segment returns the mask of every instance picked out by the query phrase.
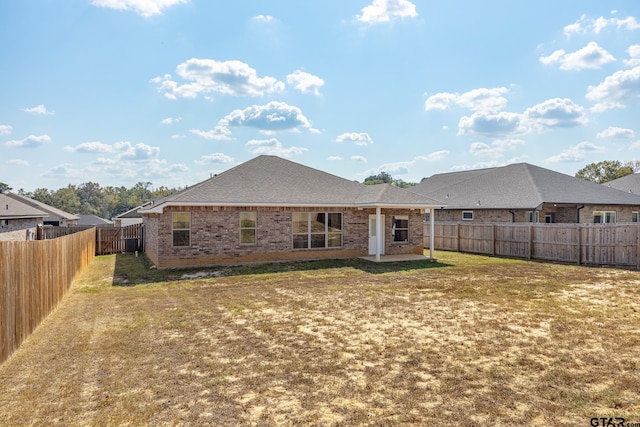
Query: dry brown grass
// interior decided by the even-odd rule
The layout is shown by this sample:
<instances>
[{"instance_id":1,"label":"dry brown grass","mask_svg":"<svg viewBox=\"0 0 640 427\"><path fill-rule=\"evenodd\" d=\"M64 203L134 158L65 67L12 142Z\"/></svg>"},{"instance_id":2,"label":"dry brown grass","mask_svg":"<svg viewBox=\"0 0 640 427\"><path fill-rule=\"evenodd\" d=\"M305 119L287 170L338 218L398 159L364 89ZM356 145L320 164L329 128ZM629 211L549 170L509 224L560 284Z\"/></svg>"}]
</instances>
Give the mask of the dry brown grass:
<instances>
[{"instance_id":1,"label":"dry brown grass","mask_svg":"<svg viewBox=\"0 0 640 427\"><path fill-rule=\"evenodd\" d=\"M163 272L149 271L139 257L99 257L93 262L55 311L0 369L0 425L315 425L588 425L591 417L623 417L629 422L640 422L640 272L549 264L438 252L440 263L372 264L361 261L285 264L217 271Z\"/></svg>"}]
</instances>

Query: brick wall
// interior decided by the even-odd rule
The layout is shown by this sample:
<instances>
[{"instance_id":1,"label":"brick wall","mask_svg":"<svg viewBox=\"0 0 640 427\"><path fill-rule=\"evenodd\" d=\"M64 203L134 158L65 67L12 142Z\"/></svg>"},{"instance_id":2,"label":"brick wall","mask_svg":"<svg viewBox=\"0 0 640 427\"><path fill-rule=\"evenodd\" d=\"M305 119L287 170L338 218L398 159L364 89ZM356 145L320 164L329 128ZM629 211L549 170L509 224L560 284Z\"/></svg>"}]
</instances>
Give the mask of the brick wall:
<instances>
[{"instance_id":1,"label":"brick wall","mask_svg":"<svg viewBox=\"0 0 640 427\"><path fill-rule=\"evenodd\" d=\"M145 229L145 253L158 268L203 265L227 264L289 260L349 258L368 255L368 222L370 214L375 214L375 209L337 208L269 208L237 207L167 207L163 214L144 215ZM338 212L343 214L343 246L339 248L293 250L292 212ZM423 249L422 224L422 214L417 210L382 210L385 215L385 241L387 254L422 253ZM172 247L172 216L173 212L191 212L191 241L189 246L181 247ZM257 212L256 237L256 244L249 245L240 243L240 212ZM409 215L409 242L393 242L392 227L392 215Z\"/></svg>"},{"instance_id":2,"label":"brick wall","mask_svg":"<svg viewBox=\"0 0 640 427\"><path fill-rule=\"evenodd\" d=\"M14 241L35 240L37 236L37 226L43 222L30 219L9 219L7 225L0 225L0 240L5 241Z\"/></svg>"}]
</instances>

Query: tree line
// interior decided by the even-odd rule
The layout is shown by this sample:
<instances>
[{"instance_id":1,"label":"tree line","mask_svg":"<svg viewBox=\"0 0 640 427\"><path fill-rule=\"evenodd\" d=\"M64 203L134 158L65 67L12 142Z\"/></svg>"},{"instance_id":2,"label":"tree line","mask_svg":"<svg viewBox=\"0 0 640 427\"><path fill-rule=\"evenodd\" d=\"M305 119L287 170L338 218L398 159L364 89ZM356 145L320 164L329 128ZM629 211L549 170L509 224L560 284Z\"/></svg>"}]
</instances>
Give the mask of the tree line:
<instances>
[{"instance_id":1,"label":"tree line","mask_svg":"<svg viewBox=\"0 0 640 427\"><path fill-rule=\"evenodd\" d=\"M69 185L54 191L43 188L38 188L32 192L27 192L20 188L16 193L73 214L91 214L110 220L116 216L159 197L167 196L180 190L162 186L156 189L152 189L152 182L138 182L132 188L110 186L102 187L97 183L88 182L77 185ZM0 182L0 193L11 192L12 188L7 184Z\"/></svg>"}]
</instances>

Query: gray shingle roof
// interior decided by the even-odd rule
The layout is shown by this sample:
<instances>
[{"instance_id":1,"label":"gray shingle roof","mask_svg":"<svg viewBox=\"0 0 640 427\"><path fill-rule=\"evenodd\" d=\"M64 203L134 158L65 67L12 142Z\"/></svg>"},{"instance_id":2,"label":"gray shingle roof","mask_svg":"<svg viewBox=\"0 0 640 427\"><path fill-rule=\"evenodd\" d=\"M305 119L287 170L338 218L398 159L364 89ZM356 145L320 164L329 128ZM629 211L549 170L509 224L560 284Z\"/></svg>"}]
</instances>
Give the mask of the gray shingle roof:
<instances>
[{"instance_id":1,"label":"gray shingle roof","mask_svg":"<svg viewBox=\"0 0 640 427\"><path fill-rule=\"evenodd\" d=\"M439 174L426 179L410 190L444 201L449 209L534 209L544 203L614 205L640 205L640 196L627 193L527 163L518 163L501 167L470 171Z\"/></svg>"},{"instance_id":2,"label":"gray shingle roof","mask_svg":"<svg viewBox=\"0 0 640 427\"><path fill-rule=\"evenodd\" d=\"M6 194L0 194L0 219L14 219L37 218L43 218L47 216L47 213L32 206L10 197Z\"/></svg>"},{"instance_id":3,"label":"gray shingle roof","mask_svg":"<svg viewBox=\"0 0 640 427\"><path fill-rule=\"evenodd\" d=\"M623 191L632 193L640 196L640 174L636 173L637 174L631 174L603 184L605 186Z\"/></svg>"},{"instance_id":4,"label":"gray shingle roof","mask_svg":"<svg viewBox=\"0 0 640 427\"><path fill-rule=\"evenodd\" d=\"M78 225L113 225L112 221L90 214L81 214L79 216Z\"/></svg>"},{"instance_id":5,"label":"gray shingle roof","mask_svg":"<svg viewBox=\"0 0 640 427\"><path fill-rule=\"evenodd\" d=\"M77 220L78 216L64 211L54 207L30 198L25 196L13 193L8 193L7 196L28 205L36 208L49 214L54 216L60 217L61 219L72 220Z\"/></svg>"},{"instance_id":6,"label":"gray shingle roof","mask_svg":"<svg viewBox=\"0 0 640 427\"><path fill-rule=\"evenodd\" d=\"M442 202L402 189L386 185L378 185L370 186L349 180L278 157L263 155L250 160L211 178L161 200L154 202L153 206L145 206L140 212L155 211L167 205L209 205L320 206L393 206L419 207L442 206Z\"/></svg>"}]
</instances>

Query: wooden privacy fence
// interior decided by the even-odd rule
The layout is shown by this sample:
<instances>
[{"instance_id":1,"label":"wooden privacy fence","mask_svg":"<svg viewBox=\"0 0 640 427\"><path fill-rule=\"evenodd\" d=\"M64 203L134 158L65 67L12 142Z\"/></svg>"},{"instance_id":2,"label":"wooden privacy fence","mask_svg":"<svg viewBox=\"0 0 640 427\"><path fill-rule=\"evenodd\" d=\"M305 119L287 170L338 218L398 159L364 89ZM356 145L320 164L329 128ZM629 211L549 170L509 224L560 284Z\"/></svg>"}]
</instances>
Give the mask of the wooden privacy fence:
<instances>
[{"instance_id":1,"label":"wooden privacy fence","mask_svg":"<svg viewBox=\"0 0 640 427\"><path fill-rule=\"evenodd\" d=\"M96 251L96 255L105 255L117 253L131 253L143 250L143 236L144 228L142 223L122 227L108 226L78 226L56 227L38 227L38 239L44 240L55 238L91 228L95 228L95 237L96 241L95 245Z\"/></svg>"},{"instance_id":2,"label":"wooden privacy fence","mask_svg":"<svg viewBox=\"0 0 640 427\"><path fill-rule=\"evenodd\" d=\"M532 259L548 260L591 265L602 265L640 268L640 224L548 224L526 223L471 224L463 223L436 223L434 233L434 249ZM424 247L429 248L429 224L424 225Z\"/></svg>"},{"instance_id":3,"label":"wooden privacy fence","mask_svg":"<svg viewBox=\"0 0 640 427\"><path fill-rule=\"evenodd\" d=\"M42 241L0 241L0 363L5 361L33 331L44 318L53 310L69 288L75 277L95 258L95 239L93 230L86 230L68 236Z\"/></svg>"}]
</instances>

